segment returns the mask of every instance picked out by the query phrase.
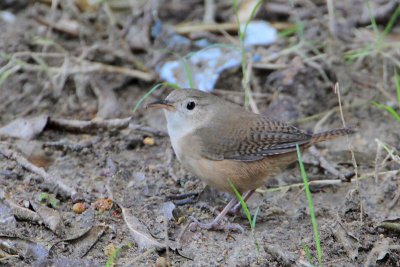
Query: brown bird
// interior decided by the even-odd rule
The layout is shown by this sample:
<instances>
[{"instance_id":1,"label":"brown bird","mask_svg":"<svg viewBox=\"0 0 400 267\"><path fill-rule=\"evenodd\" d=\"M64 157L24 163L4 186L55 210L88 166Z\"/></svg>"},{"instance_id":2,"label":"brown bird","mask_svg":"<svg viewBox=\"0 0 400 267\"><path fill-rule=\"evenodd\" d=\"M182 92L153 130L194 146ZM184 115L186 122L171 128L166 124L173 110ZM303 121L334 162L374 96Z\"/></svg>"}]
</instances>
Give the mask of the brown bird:
<instances>
[{"instance_id":1,"label":"brown bird","mask_svg":"<svg viewBox=\"0 0 400 267\"><path fill-rule=\"evenodd\" d=\"M280 172L297 159L296 152L296 144L303 150L317 143L353 133L353 130L345 128L337 129L315 134L310 134L286 123L247 111L242 107L211 94L194 89L186 89L172 91L165 100L152 103L148 107L163 108L167 121L167 126L173 149L178 159L184 167L209 185L220 190L233 194L228 178L232 181L237 190L243 195L244 199L248 199L257 188L263 185L266 180ZM241 208L235 197L211 223L204 223L196 222L200 227L208 229L221 229L220 221L229 210Z\"/></svg>"}]
</instances>

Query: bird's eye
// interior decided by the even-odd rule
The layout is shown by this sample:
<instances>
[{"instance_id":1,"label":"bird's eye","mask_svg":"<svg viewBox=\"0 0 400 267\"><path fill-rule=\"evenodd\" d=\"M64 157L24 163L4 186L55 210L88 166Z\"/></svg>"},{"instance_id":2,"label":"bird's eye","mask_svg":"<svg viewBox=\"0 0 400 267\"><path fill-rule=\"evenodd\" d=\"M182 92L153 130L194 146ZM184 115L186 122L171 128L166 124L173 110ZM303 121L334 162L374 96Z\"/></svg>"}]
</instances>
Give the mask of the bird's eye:
<instances>
[{"instance_id":1,"label":"bird's eye","mask_svg":"<svg viewBox=\"0 0 400 267\"><path fill-rule=\"evenodd\" d=\"M194 101L191 101L187 103L187 109L189 110L193 110L194 109L196 105Z\"/></svg>"}]
</instances>

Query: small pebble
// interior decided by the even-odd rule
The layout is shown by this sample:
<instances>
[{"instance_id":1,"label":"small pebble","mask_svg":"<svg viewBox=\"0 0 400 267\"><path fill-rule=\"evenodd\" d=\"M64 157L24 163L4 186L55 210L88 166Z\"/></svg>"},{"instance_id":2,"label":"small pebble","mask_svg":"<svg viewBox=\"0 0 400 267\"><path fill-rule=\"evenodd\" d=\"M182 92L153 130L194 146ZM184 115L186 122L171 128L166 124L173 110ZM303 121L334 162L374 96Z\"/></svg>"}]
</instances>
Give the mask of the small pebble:
<instances>
[{"instance_id":1,"label":"small pebble","mask_svg":"<svg viewBox=\"0 0 400 267\"><path fill-rule=\"evenodd\" d=\"M197 230L197 224L195 223L191 223L189 226L189 230L192 232L196 232Z\"/></svg>"},{"instance_id":2,"label":"small pebble","mask_svg":"<svg viewBox=\"0 0 400 267\"><path fill-rule=\"evenodd\" d=\"M84 212L86 210L86 206L85 203L81 202L77 202L79 203L75 203L72 208L72 209L76 214L80 214Z\"/></svg>"},{"instance_id":3,"label":"small pebble","mask_svg":"<svg viewBox=\"0 0 400 267\"><path fill-rule=\"evenodd\" d=\"M172 266L166 261L168 260L164 257L160 257L158 258L157 259L155 265L157 267L167 267Z\"/></svg>"},{"instance_id":4,"label":"small pebble","mask_svg":"<svg viewBox=\"0 0 400 267\"><path fill-rule=\"evenodd\" d=\"M146 137L145 139L144 137L143 144L152 146L153 144L154 146L155 142L154 138L150 137Z\"/></svg>"},{"instance_id":5,"label":"small pebble","mask_svg":"<svg viewBox=\"0 0 400 267\"><path fill-rule=\"evenodd\" d=\"M182 216L178 218L177 223L179 225L185 222L185 218L186 217Z\"/></svg>"}]
</instances>

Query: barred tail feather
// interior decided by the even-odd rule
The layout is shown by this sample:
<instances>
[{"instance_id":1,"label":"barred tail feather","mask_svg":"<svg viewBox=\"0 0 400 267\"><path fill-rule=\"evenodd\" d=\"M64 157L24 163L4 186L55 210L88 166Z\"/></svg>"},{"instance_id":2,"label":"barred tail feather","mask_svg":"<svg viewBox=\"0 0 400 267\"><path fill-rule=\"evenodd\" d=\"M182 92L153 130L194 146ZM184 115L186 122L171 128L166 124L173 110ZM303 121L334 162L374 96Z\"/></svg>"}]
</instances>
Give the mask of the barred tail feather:
<instances>
[{"instance_id":1,"label":"barred tail feather","mask_svg":"<svg viewBox=\"0 0 400 267\"><path fill-rule=\"evenodd\" d=\"M313 135L310 142L311 144L315 144L320 142L333 139L339 137L354 134L356 131L354 129L346 128L338 128L340 129L336 129L323 132L319 133Z\"/></svg>"}]
</instances>

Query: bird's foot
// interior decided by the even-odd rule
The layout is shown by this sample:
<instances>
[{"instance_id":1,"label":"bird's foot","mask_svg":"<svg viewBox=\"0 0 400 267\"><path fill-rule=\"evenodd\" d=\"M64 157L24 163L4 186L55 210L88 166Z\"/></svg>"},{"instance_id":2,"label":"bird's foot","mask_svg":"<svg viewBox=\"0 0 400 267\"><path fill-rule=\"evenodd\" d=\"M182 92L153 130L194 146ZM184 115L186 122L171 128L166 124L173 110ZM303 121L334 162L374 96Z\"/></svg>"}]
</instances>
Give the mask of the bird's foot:
<instances>
[{"instance_id":1,"label":"bird's foot","mask_svg":"<svg viewBox=\"0 0 400 267\"><path fill-rule=\"evenodd\" d=\"M233 208L231 208L228 212L228 214L233 215L235 216L239 214L240 209L242 209L242 205L240 201L238 201ZM252 196L255 191L256 190L251 190L249 191L248 191L243 195L243 199L245 202Z\"/></svg>"},{"instance_id":2,"label":"bird's foot","mask_svg":"<svg viewBox=\"0 0 400 267\"><path fill-rule=\"evenodd\" d=\"M234 207L229 210L228 214L234 216L235 216L239 214L240 210L242 207L240 203L241 202L237 203Z\"/></svg>"},{"instance_id":3,"label":"bird's foot","mask_svg":"<svg viewBox=\"0 0 400 267\"><path fill-rule=\"evenodd\" d=\"M196 232L196 228L199 227L203 229L210 230L218 231L222 231L226 230L236 232L243 233L244 231L243 226L242 228L239 224L233 223L221 224L221 221L213 220L212 222L208 223L202 223L192 216L190 216L191 221L193 222L189 225L189 229Z\"/></svg>"}]
</instances>

